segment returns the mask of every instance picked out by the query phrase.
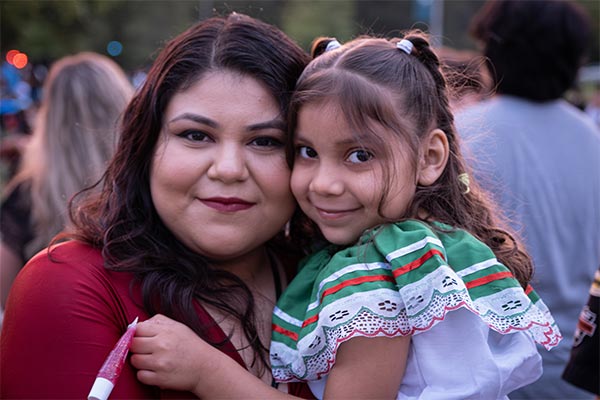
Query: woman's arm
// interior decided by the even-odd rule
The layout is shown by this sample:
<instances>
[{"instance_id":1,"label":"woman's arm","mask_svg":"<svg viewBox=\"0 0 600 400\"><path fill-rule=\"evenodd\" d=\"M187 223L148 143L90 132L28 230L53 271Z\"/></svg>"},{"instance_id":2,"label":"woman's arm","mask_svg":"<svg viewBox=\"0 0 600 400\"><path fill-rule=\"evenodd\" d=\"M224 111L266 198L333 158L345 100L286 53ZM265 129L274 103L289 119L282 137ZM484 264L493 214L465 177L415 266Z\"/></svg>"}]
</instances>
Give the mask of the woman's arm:
<instances>
[{"instance_id":1,"label":"woman's arm","mask_svg":"<svg viewBox=\"0 0 600 400\"><path fill-rule=\"evenodd\" d=\"M0 364L8 367L0 369L0 398L86 398L98 372L105 359L123 333L126 326L137 314L127 314L127 305L120 302L119 293L127 298L129 291L128 280L124 279L120 289L114 286L114 282L102 266L102 260L98 253L80 245L83 250L74 252L72 243L66 243L58 247L52 256L61 262L51 262L44 251L26 265L14 282L8 300L5 312L0 343ZM134 368L126 364L111 396L117 398L150 398L156 396L156 389L142 385L136 380Z\"/></svg>"},{"instance_id":2,"label":"woman's arm","mask_svg":"<svg viewBox=\"0 0 600 400\"><path fill-rule=\"evenodd\" d=\"M243 398L288 399L292 397L269 386L246 370L235 361L202 340L189 327L158 314L149 320L138 324L135 337L131 349L132 353L131 362L138 370L138 379L143 383L171 389L190 391L202 398ZM404 373L410 337L388 338L368 338L358 337L342 344L339 349L335 366L330 372L324 398L395 398Z\"/></svg>"}]
</instances>

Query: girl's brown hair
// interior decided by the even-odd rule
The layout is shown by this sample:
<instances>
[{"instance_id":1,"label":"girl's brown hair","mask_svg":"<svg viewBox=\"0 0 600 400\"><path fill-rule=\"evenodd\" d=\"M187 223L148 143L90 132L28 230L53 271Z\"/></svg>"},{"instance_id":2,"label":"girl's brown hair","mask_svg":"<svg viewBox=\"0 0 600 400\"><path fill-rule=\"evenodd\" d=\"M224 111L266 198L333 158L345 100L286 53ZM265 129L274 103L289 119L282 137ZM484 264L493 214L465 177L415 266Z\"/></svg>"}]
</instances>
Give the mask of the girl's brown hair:
<instances>
[{"instance_id":1,"label":"girl's brown hair","mask_svg":"<svg viewBox=\"0 0 600 400\"><path fill-rule=\"evenodd\" d=\"M458 177L470 172L461 154L459 139L454 124L454 118L449 106L447 85L437 56L430 46L427 36L418 30L406 32L404 38L413 44L410 55L395 46L401 40L397 38L389 40L369 37L360 37L333 51L326 52L312 61L301 76L291 103L290 126L292 133L297 124L297 116L302 106L311 103L334 101L355 133L372 133L380 149L393 156L394 149L375 134L374 126L379 125L397 133L416 167L418 158L419 144L425 135L437 128L445 132L448 140L450 156L442 175L430 186L417 186L415 195L404 217L413 218L425 212L428 220L434 220L468 231L491 248L500 262L507 266L524 287L531 278L533 270L531 259L517 238L508 231L501 215L486 193L472 179L468 186ZM397 171L387 171L386 182L387 188ZM332 39L322 39L313 44L313 49L323 48L323 42ZM288 149L288 158L292 162L294 149L292 145ZM384 189L379 209L386 199Z\"/></svg>"}]
</instances>

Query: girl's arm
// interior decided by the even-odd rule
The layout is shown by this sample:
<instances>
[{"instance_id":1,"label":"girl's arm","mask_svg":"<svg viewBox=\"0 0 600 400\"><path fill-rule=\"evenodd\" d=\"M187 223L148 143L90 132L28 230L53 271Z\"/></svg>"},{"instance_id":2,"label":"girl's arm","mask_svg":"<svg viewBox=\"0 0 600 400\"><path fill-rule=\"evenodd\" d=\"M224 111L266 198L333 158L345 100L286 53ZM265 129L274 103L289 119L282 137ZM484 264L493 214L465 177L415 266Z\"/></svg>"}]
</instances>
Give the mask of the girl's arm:
<instances>
[{"instance_id":1,"label":"girl's arm","mask_svg":"<svg viewBox=\"0 0 600 400\"><path fill-rule=\"evenodd\" d=\"M324 399L395 399L397 395L404 373L409 350L410 336L392 338L382 337L371 338L365 337L356 337L341 344L338 350L335 364L329 374L324 395Z\"/></svg>"},{"instance_id":2,"label":"girl's arm","mask_svg":"<svg viewBox=\"0 0 600 400\"><path fill-rule=\"evenodd\" d=\"M200 398L243 398L288 399L292 397L269 386L242 367L234 360L205 342L186 326L161 315L157 316L138 324L131 350L133 354L131 360L132 364L138 369L138 379L143 383L171 389L190 391ZM324 398L395 398L403 376L410 342L410 337L388 338L366 338L358 337L342 344L338 351L336 363L330 372Z\"/></svg>"}]
</instances>

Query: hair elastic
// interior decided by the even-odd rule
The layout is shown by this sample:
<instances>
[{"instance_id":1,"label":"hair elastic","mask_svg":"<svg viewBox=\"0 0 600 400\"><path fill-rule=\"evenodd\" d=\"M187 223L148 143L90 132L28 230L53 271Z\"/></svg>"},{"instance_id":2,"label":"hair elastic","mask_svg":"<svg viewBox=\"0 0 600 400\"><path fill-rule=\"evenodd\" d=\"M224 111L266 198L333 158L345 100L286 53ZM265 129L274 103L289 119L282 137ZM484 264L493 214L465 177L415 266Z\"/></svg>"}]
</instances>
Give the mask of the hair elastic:
<instances>
[{"instance_id":1,"label":"hair elastic","mask_svg":"<svg viewBox=\"0 0 600 400\"><path fill-rule=\"evenodd\" d=\"M470 179L468 174L466 173L462 173L458 175L458 180L464 185L465 189L462 193L464 194L468 194L470 191Z\"/></svg>"},{"instance_id":2,"label":"hair elastic","mask_svg":"<svg viewBox=\"0 0 600 400\"><path fill-rule=\"evenodd\" d=\"M342 46L341 45L335 38L328 43L326 47L325 52L328 52L336 49Z\"/></svg>"},{"instance_id":3,"label":"hair elastic","mask_svg":"<svg viewBox=\"0 0 600 400\"><path fill-rule=\"evenodd\" d=\"M412 42L406 39L403 39L398 42L397 41L396 47L406 53L410 55L412 51L414 46Z\"/></svg>"}]
</instances>

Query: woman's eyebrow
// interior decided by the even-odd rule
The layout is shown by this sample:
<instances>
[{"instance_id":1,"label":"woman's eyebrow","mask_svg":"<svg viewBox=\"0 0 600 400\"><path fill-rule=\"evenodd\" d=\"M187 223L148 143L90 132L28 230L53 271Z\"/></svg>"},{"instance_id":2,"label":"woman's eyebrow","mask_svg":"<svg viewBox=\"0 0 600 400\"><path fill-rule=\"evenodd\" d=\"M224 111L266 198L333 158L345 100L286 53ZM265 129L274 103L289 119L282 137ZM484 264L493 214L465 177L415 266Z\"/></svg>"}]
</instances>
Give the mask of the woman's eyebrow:
<instances>
[{"instance_id":1,"label":"woman's eyebrow","mask_svg":"<svg viewBox=\"0 0 600 400\"><path fill-rule=\"evenodd\" d=\"M248 131L255 131L267 129L276 129L284 131L286 130L286 126L285 122L281 119L280 118L276 118L274 119L269 121L261 122L249 125L247 128Z\"/></svg>"},{"instance_id":2,"label":"woman's eyebrow","mask_svg":"<svg viewBox=\"0 0 600 400\"><path fill-rule=\"evenodd\" d=\"M184 113L173 118L168 122L171 123L182 120L190 120L194 122L206 125L212 128L218 128L221 126L217 122L207 117L198 114L190 113ZM273 120L255 123L247 126L247 131L255 131L267 129L276 129L284 131L286 130L286 125L284 121L278 117Z\"/></svg>"},{"instance_id":3,"label":"woman's eyebrow","mask_svg":"<svg viewBox=\"0 0 600 400\"><path fill-rule=\"evenodd\" d=\"M206 125L213 128L218 128L219 124L215 121L207 117L197 114L189 113L185 113L175 117L168 122L171 123L181 120L190 120L202 124Z\"/></svg>"}]
</instances>

